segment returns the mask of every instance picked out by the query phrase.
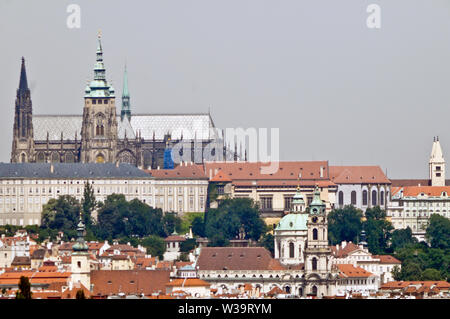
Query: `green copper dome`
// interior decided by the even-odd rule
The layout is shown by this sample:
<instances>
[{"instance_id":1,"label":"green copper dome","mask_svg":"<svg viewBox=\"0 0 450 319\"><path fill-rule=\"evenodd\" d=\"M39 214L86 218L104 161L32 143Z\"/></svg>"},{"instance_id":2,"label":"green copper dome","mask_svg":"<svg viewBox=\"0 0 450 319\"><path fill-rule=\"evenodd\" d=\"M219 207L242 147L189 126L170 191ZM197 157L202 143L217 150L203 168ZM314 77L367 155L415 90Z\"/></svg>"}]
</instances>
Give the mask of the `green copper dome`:
<instances>
[{"instance_id":1,"label":"green copper dome","mask_svg":"<svg viewBox=\"0 0 450 319\"><path fill-rule=\"evenodd\" d=\"M320 195L320 191L318 187L316 185L315 189L313 199L311 203L310 204L310 213L313 214L321 214L325 213L325 209L326 207L325 203L321 200Z\"/></svg>"},{"instance_id":2,"label":"green copper dome","mask_svg":"<svg viewBox=\"0 0 450 319\"><path fill-rule=\"evenodd\" d=\"M291 213L284 216L280 221L276 227L275 230L289 230L294 231L303 230L307 230L307 225L308 215L306 214Z\"/></svg>"}]
</instances>

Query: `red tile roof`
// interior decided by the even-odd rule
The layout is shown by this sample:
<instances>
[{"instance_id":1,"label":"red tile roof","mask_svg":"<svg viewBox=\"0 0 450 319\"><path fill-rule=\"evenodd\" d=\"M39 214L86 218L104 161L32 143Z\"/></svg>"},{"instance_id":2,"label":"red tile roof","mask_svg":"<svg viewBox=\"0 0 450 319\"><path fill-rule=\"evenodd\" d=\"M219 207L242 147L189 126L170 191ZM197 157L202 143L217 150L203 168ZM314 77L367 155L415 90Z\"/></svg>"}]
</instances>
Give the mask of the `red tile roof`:
<instances>
[{"instance_id":1,"label":"red tile roof","mask_svg":"<svg viewBox=\"0 0 450 319\"><path fill-rule=\"evenodd\" d=\"M337 246L331 246L332 251L336 258L345 258L350 253L356 250L362 249L359 246L351 242L347 242L344 248L342 248L342 243L338 246L338 250L336 247Z\"/></svg>"},{"instance_id":2,"label":"red tile roof","mask_svg":"<svg viewBox=\"0 0 450 319\"><path fill-rule=\"evenodd\" d=\"M165 238L165 242L179 242L186 241L186 238L182 236L175 235L171 235Z\"/></svg>"},{"instance_id":3,"label":"red tile roof","mask_svg":"<svg viewBox=\"0 0 450 319\"><path fill-rule=\"evenodd\" d=\"M366 278L372 276L373 276L373 274L360 267L354 267L353 265L349 264L338 264L336 265L340 273L339 276L342 278L362 278L360 277Z\"/></svg>"},{"instance_id":4,"label":"red tile roof","mask_svg":"<svg viewBox=\"0 0 450 319\"><path fill-rule=\"evenodd\" d=\"M221 171L220 171L211 179L209 180L212 182L231 182L232 180L228 177Z\"/></svg>"},{"instance_id":5,"label":"red tile roof","mask_svg":"<svg viewBox=\"0 0 450 319\"><path fill-rule=\"evenodd\" d=\"M447 196L450 196L450 186L410 186L406 187L403 187L395 188L395 193L393 191L393 195L399 192L401 190L403 190L403 196L406 197L416 197L422 193L428 196L435 197L439 197L441 196L443 192L447 192Z\"/></svg>"},{"instance_id":6,"label":"red tile roof","mask_svg":"<svg viewBox=\"0 0 450 319\"><path fill-rule=\"evenodd\" d=\"M186 164L179 165L172 169L158 169L146 170L144 171L150 174L154 177L158 179L203 179L207 180L209 178L205 174L202 166L194 164L188 163Z\"/></svg>"},{"instance_id":7,"label":"red tile roof","mask_svg":"<svg viewBox=\"0 0 450 319\"><path fill-rule=\"evenodd\" d=\"M170 281L170 271L164 270L97 270L95 271L91 271L91 282L94 286L93 291L93 295L117 295L118 293L133 294L141 294L150 295L159 292L165 292L165 285Z\"/></svg>"},{"instance_id":8,"label":"red tile roof","mask_svg":"<svg viewBox=\"0 0 450 319\"><path fill-rule=\"evenodd\" d=\"M279 261L272 258L268 250L262 247L203 247L201 250L197 263L199 270L282 270L286 269L279 263Z\"/></svg>"},{"instance_id":9,"label":"red tile roof","mask_svg":"<svg viewBox=\"0 0 450 319\"><path fill-rule=\"evenodd\" d=\"M262 170L270 164L259 162L206 162L204 165L206 175L212 177L217 175L221 171L224 177L230 178L234 182L238 180L278 180L282 181L291 180L297 181L300 172L301 174L301 180L329 180L328 175L328 161L280 161L278 164L278 169L275 173L269 174L262 174ZM320 167L322 167L323 173L323 177L320 177Z\"/></svg>"},{"instance_id":10,"label":"red tile roof","mask_svg":"<svg viewBox=\"0 0 450 319\"><path fill-rule=\"evenodd\" d=\"M330 166L330 177L333 182L337 184L363 184L368 183L387 184L391 184L391 181L388 179L379 166Z\"/></svg>"},{"instance_id":11,"label":"red tile roof","mask_svg":"<svg viewBox=\"0 0 450 319\"><path fill-rule=\"evenodd\" d=\"M181 278L177 278L179 279L175 279L170 282L166 284L166 286L177 287L209 287L211 284L203 280L196 278L186 278L188 279Z\"/></svg>"},{"instance_id":12,"label":"red tile roof","mask_svg":"<svg viewBox=\"0 0 450 319\"><path fill-rule=\"evenodd\" d=\"M380 259L380 263L383 264L401 264L401 261L400 261L394 257L389 255L373 255L373 259L374 258Z\"/></svg>"}]
</instances>

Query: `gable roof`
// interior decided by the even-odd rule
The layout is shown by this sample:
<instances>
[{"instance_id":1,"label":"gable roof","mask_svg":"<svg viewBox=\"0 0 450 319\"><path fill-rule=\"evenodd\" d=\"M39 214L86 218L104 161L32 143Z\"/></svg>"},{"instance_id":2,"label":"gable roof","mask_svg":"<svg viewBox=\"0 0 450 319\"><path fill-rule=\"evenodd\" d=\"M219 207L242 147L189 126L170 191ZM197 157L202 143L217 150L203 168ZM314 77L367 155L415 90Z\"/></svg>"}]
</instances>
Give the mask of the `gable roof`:
<instances>
[{"instance_id":1,"label":"gable roof","mask_svg":"<svg viewBox=\"0 0 450 319\"><path fill-rule=\"evenodd\" d=\"M151 295L152 293L165 292L165 285L169 282L170 276L170 271L164 270L95 270L91 272L91 282L94 286L92 295L117 295L118 293L133 294L140 294Z\"/></svg>"},{"instance_id":2,"label":"gable roof","mask_svg":"<svg viewBox=\"0 0 450 319\"><path fill-rule=\"evenodd\" d=\"M370 183L387 184L391 184L391 181L388 179L379 166L330 166L330 178L334 183L339 184L359 184Z\"/></svg>"},{"instance_id":3,"label":"gable roof","mask_svg":"<svg viewBox=\"0 0 450 319\"><path fill-rule=\"evenodd\" d=\"M364 278L368 277L373 276L373 274L360 267L355 267L351 264L338 264L336 265L340 273L339 276L342 278L359 278L363 277Z\"/></svg>"},{"instance_id":4,"label":"gable roof","mask_svg":"<svg viewBox=\"0 0 450 319\"><path fill-rule=\"evenodd\" d=\"M342 248L342 242L336 249L336 246L331 246L332 251L336 258L344 258L348 256L351 252L362 249L359 246L351 242L349 242L345 244L344 248Z\"/></svg>"},{"instance_id":5,"label":"gable roof","mask_svg":"<svg viewBox=\"0 0 450 319\"><path fill-rule=\"evenodd\" d=\"M158 179L196 179L194 180L202 179L206 180L209 178L205 174L201 167L201 166L194 164L188 163L184 163L179 165L172 169L159 169L145 170L145 172Z\"/></svg>"},{"instance_id":6,"label":"gable roof","mask_svg":"<svg viewBox=\"0 0 450 319\"><path fill-rule=\"evenodd\" d=\"M278 260L272 258L269 251L262 247L205 247L201 249L200 255L197 261L198 270L281 270L285 269L281 265Z\"/></svg>"},{"instance_id":7,"label":"gable roof","mask_svg":"<svg viewBox=\"0 0 450 319\"><path fill-rule=\"evenodd\" d=\"M405 187L395 187L393 190L392 195L396 195L397 194L401 191L403 191L403 197L416 197L422 194L423 194L430 197L440 197L444 191L449 197L450 193L450 186L407 186Z\"/></svg>"}]
</instances>

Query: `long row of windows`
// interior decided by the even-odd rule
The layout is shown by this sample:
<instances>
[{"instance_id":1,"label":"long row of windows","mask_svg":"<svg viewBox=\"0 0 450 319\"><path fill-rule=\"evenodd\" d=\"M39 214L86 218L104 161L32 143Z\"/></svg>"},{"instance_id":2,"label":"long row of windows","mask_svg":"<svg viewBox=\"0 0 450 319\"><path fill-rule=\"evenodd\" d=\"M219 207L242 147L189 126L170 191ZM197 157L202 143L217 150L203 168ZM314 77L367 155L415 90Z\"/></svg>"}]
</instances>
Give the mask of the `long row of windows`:
<instances>
[{"instance_id":1,"label":"long row of windows","mask_svg":"<svg viewBox=\"0 0 450 319\"><path fill-rule=\"evenodd\" d=\"M380 197L377 196L378 192L376 190L372 190L371 197L371 202L372 206L383 205L385 204L385 193L384 191L380 191ZM357 195L356 191L352 191L350 194L350 204L356 206L357 204ZM362 203L363 207L368 205L368 192L367 190L363 190L362 195ZM339 206L343 206L345 201L344 200L344 192L339 190L338 195L338 202Z\"/></svg>"}]
</instances>

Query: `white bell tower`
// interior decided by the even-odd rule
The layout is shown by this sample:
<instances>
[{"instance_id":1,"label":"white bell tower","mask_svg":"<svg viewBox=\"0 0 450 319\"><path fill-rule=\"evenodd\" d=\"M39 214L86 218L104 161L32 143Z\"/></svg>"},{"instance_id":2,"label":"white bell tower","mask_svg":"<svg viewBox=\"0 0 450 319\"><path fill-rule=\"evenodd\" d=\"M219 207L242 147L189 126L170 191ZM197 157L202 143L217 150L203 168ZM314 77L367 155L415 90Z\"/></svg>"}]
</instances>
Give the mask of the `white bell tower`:
<instances>
[{"instance_id":1,"label":"white bell tower","mask_svg":"<svg viewBox=\"0 0 450 319\"><path fill-rule=\"evenodd\" d=\"M435 137L433 143L431 154L429 162L429 177L431 181L431 186L445 186L445 161L443 155L441 146L439 141L439 137Z\"/></svg>"}]
</instances>

